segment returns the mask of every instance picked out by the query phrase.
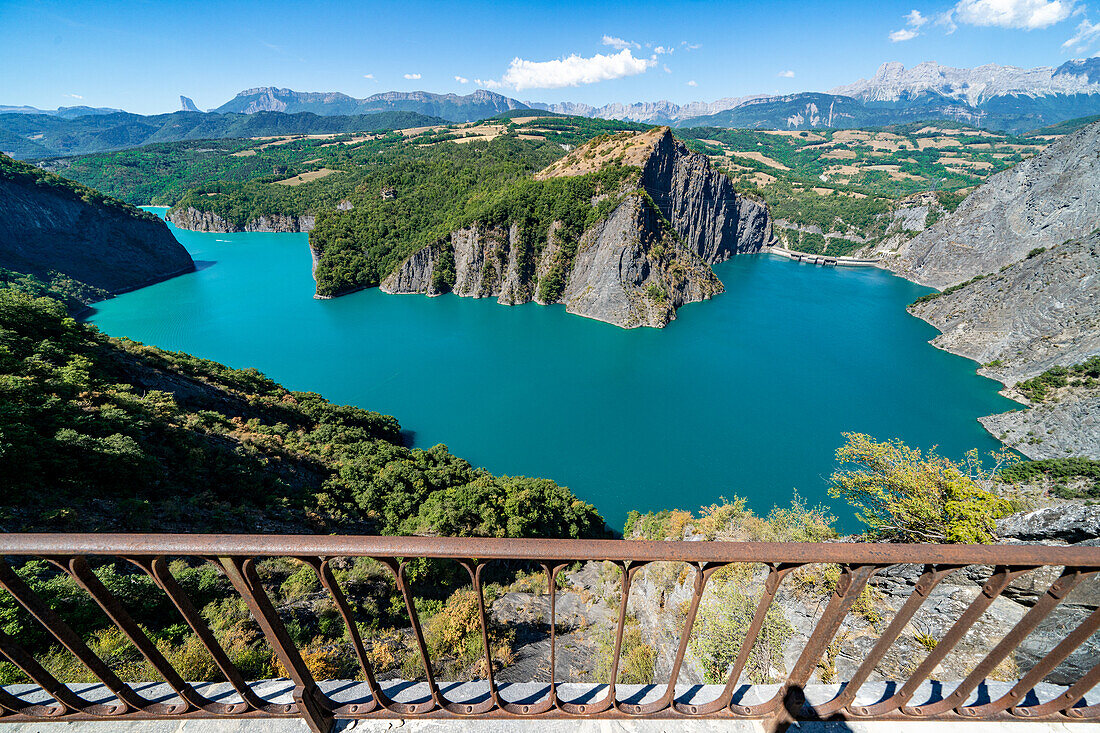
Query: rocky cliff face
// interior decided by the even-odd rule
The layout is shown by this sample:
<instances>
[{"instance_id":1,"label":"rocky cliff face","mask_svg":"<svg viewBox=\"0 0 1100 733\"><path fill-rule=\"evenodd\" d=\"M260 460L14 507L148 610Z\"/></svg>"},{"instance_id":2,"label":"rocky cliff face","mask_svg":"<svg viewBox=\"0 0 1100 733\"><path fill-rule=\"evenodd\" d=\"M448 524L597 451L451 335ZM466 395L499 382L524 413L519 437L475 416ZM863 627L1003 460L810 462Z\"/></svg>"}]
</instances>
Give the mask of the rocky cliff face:
<instances>
[{"instance_id":1,"label":"rocky cliff face","mask_svg":"<svg viewBox=\"0 0 1100 733\"><path fill-rule=\"evenodd\" d=\"M1100 352L1100 229L1086 237L1061 244L947 294L913 307L912 312L943 331L932 344L986 364L979 372L1007 384L1009 396L1027 401L1010 387L1052 367L1078 364ZM1081 385L1061 388L1047 400L1028 409L984 417L979 420L994 436L1033 459L1084 456L1100 460L1100 388Z\"/></svg>"},{"instance_id":2,"label":"rocky cliff face","mask_svg":"<svg viewBox=\"0 0 1100 733\"><path fill-rule=\"evenodd\" d=\"M935 326L942 332L933 342L936 346L986 364L994 362L982 372L1009 385L1036 375L1056 365L1078 364L1100 350L1100 229L1085 237L1056 245L952 292L913 306L910 311Z\"/></svg>"},{"instance_id":3,"label":"rocky cliff face","mask_svg":"<svg viewBox=\"0 0 1100 733\"><path fill-rule=\"evenodd\" d=\"M315 216L307 214L299 215L280 215L262 216L248 222L242 227L232 224L222 217L212 212L199 210L192 207L169 211L166 218L178 227L194 231L227 233L234 232L254 232L287 233L309 232L314 228Z\"/></svg>"},{"instance_id":4,"label":"rocky cliff face","mask_svg":"<svg viewBox=\"0 0 1100 733\"><path fill-rule=\"evenodd\" d=\"M938 286L970 278L966 284L911 308L911 312L943 331L932 344L987 365L979 371L1009 386L1057 366L1072 366L1100 352L1100 203L1100 124L1094 124L1066 137L1037 156L995 176L969 196L956 211L899 249L899 274ZM1100 458L1100 389L1068 390L1058 401L1016 412L982 418L982 424L993 434L1033 459L1080 455Z\"/></svg>"},{"instance_id":5,"label":"rocky cliff face","mask_svg":"<svg viewBox=\"0 0 1100 733\"><path fill-rule=\"evenodd\" d=\"M1100 123L1095 123L1066 136L1036 156L990 178L964 201L957 210L899 248L895 257L886 264L903 276L920 283L940 288L967 280L977 275L989 273L1023 259L1032 248L1054 246L1072 238L1085 236L1100 225Z\"/></svg>"},{"instance_id":6,"label":"rocky cliff face","mask_svg":"<svg viewBox=\"0 0 1100 733\"><path fill-rule=\"evenodd\" d=\"M81 191L94 192L74 184L68 186L48 183L58 178L50 174L17 172L13 177L0 176L0 267L34 275L48 282L58 273L110 294L122 293L194 270L194 262L160 219L113 200L108 203L90 202L81 197ZM39 176L39 183L27 183L30 175Z\"/></svg>"},{"instance_id":7,"label":"rocky cliff face","mask_svg":"<svg viewBox=\"0 0 1100 733\"><path fill-rule=\"evenodd\" d=\"M674 228L682 242L710 264L724 261L734 254L758 251L772 239L770 217L764 204L737 195L730 180L711 166L705 156L694 154L666 128L656 136L652 149L642 168L641 184Z\"/></svg>"},{"instance_id":8,"label":"rocky cliff face","mask_svg":"<svg viewBox=\"0 0 1100 733\"><path fill-rule=\"evenodd\" d=\"M495 297L503 304L543 302L548 290L541 287L547 277L564 277L564 285L545 300L564 303L569 312L626 327L667 325L681 305L710 298L724 289L708 266L738 253L758 251L772 241L771 222L765 205L737 196L727 178L713 169L704 156L693 154L665 128L579 148L538 176L542 178L588 174L614 158L641 169L640 177L623 188L617 205L608 216L583 233L571 257L563 257L557 224L551 226L545 242L539 242L533 263L524 261L518 226L473 226L450 233L449 239L416 252L380 285L385 292L437 294L432 278L443 257L453 255L455 276L451 290L462 297ZM565 272L555 272L565 264Z\"/></svg>"}]
</instances>

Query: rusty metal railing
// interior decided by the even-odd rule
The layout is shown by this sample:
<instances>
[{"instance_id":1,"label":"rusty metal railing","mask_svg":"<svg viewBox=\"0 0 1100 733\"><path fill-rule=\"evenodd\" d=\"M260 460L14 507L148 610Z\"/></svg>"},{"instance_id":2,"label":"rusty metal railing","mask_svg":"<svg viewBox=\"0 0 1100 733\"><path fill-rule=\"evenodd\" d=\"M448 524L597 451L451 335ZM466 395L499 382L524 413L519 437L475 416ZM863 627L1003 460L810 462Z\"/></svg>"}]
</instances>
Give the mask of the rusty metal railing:
<instances>
[{"instance_id":1,"label":"rusty metal railing","mask_svg":"<svg viewBox=\"0 0 1100 733\"><path fill-rule=\"evenodd\" d=\"M985 680L1078 585L1100 572L1100 547L898 545L862 543L760 543L322 536L11 534L0 537L0 586L110 692L107 698L90 699L75 686L62 684L10 636L0 632L0 657L19 668L48 698L31 700L16 691L0 689L0 721L101 719L303 717L313 731L330 731L336 719L383 717L634 717L760 719L774 727L801 720L897 720L1100 721L1100 705L1085 698L1100 682L1100 663L1045 702L1032 691L1100 628L1100 608L1091 612L1002 694L973 696ZM495 680L482 578L489 563L519 561L542 567L550 602L550 680L538 693L519 703L506 700ZM407 574L408 563L419 558L447 558L465 567L476 594L486 661L483 696L460 701L450 700L435 676ZM619 605L610 676L605 685L582 699L564 699L555 666L557 579L564 568L582 561L609 561L621 568ZM338 699L329 680L316 680L291 638L257 572L257 561L273 557L294 558L311 566L343 620L369 694L355 700ZM639 569L653 562L680 562L694 569L693 587L668 682L632 699L619 699L616 689L631 582ZM346 597L330 565L335 558L370 557L388 568L405 603L426 681L426 693L417 701L400 701L378 681ZM737 654L714 698L703 702L676 687L707 582L718 569L740 563L766 567L762 593ZM200 557L218 564L245 603L294 685L289 702L262 696L234 664L167 565L171 557ZM229 704L201 693L196 685L182 678L141 627L91 570L91 557L120 558L141 569L168 598L211 656L236 696ZM840 574L816 623L784 681L768 696L750 705L740 693L747 662L783 581L799 568L816 564L838 564ZM13 571L11 562L42 557L76 581L159 674L172 692L155 700L143 695L95 654L86 642ZM895 565L923 566L908 598L885 627L854 673L825 699L809 701L805 688L853 604L875 574ZM936 586L950 574L976 564L992 567L978 595L912 672L870 703L857 701L858 692ZM917 691L1002 593L1025 573L1055 567L1057 577L964 679L938 699L915 705Z\"/></svg>"}]
</instances>

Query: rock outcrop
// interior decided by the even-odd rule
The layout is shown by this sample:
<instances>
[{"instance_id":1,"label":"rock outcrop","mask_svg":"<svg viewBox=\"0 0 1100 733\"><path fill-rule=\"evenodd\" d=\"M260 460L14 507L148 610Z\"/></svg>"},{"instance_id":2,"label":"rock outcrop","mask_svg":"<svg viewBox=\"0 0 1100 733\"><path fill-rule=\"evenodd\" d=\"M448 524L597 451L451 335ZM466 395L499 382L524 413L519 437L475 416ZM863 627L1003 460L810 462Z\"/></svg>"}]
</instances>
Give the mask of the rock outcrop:
<instances>
[{"instance_id":1,"label":"rock outcrop","mask_svg":"<svg viewBox=\"0 0 1100 733\"><path fill-rule=\"evenodd\" d=\"M1043 372L1053 366L1077 364L1100 352L1100 229L1085 237L1061 243L951 292L913 306L911 311L943 332L932 341L936 346L985 364L994 363L982 372L1009 385Z\"/></svg>"},{"instance_id":2,"label":"rock outcrop","mask_svg":"<svg viewBox=\"0 0 1100 733\"><path fill-rule=\"evenodd\" d=\"M900 275L925 285L941 288L992 272L1021 260L1034 248L1054 246L1070 239L1085 236L1100 226L1100 123L1094 123L1064 137L1034 157L991 177L964 200L954 212L900 247L896 256L885 263Z\"/></svg>"},{"instance_id":3,"label":"rock outcrop","mask_svg":"<svg viewBox=\"0 0 1100 733\"><path fill-rule=\"evenodd\" d=\"M118 294L192 271L195 263L159 218L75 183L0 155L0 267L33 275L49 283L59 273L91 288L111 294Z\"/></svg>"},{"instance_id":4,"label":"rock outcrop","mask_svg":"<svg viewBox=\"0 0 1100 733\"><path fill-rule=\"evenodd\" d=\"M708 266L736 254L759 251L772 240L771 220L764 204L737 195L728 179L710 166L705 156L692 153L665 128L585 144L535 177L540 179L593 173L612 161L639 168L641 174L624 185L610 214L583 232L574 253L563 255L558 222L550 226L545 241L538 243L534 263L523 262L519 227L476 224L451 233L447 240L422 249L410 256L380 284L384 292L439 294L438 283L432 278L444 257L454 257L454 281L449 290L462 297L494 297L504 304L562 302L569 312L626 327L667 325L682 304L708 299L724 288ZM547 277L564 280L557 290L542 287Z\"/></svg>"},{"instance_id":5,"label":"rock outcrop","mask_svg":"<svg viewBox=\"0 0 1100 733\"><path fill-rule=\"evenodd\" d=\"M1056 401L1050 400L1035 404L1028 408L979 418L979 422L993 435L1008 445L1034 460L1077 456L1100 460L1100 388L1071 387L1060 390Z\"/></svg>"},{"instance_id":6,"label":"rock outcrop","mask_svg":"<svg viewBox=\"0 0 1100 733\"><path fill-rule=\"evenodd\" d=\"M194 231L223 233L242 232L293 233L313 231L316 216L310 214L294 215L273 214L261 216L247 222L242 226L235 225L212 211L201 211L193 207L169 210L166 218L178 227Z\"/></svg>"},{"instance_id":7,"label":"rock outcrop","mask_svg":"<svg viewBox=\"0 0 1100 733\"><path fill-rule=\"evenodd\" d=\"M1010 387L1058 365L1067 366L1081 363L1100 351L1100 229L1087 237L1062 243L959 289L913 306L910 311L943 331L931 342L939 347L985 364L979 371L1008 385L1008 395L1027 401ZM984 417L979 420L991 434L1033 459L1064 457L1070 455L1100 458L1100 389L1083 386L1058 390L1057 395L1029 409Z\"/></svg>"}]
</instances>

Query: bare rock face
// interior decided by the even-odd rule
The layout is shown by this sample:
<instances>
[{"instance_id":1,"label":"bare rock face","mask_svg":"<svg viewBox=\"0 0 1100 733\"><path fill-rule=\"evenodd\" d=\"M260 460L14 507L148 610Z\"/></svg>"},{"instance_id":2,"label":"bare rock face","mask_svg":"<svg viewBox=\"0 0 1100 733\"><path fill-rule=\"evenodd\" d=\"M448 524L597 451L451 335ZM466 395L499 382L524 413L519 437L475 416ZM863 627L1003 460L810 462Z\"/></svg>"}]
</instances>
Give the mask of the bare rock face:
<instances>
[{"instance_id":1,"label":"bare rock face","mask_svg":"<svg viewBox=\"0 0 1100 733\"><path fill-rule=\"evenodd\" d=\"M315 223L315 216L307 214L297 216L279 214L259 217L248 222L242 227L232 224L220 215L207 211L200 211L192 206L187 208L169 211L166 218L178 227L194 231L223 233L240 232L296 233L313 231Z\"/></svg>"},{"instance_id":2,"label":"bare rock face","mask_svg":"<svg viewBox=\"0 0 1100 733\"><path fill-rule=\"evenodd\" d=\"M629 328L641 326L662 327L675 318L676 310L686 303L708 299L724 289L709 266L739 253L757 252L772 242L771 220L764 204L738 196L727 178L712 168L705 156L694 154L665 128L614 139L608 149L587 153L601 143L582 146L536 178L585 174L616 158L641 169L640 177L623 188L611 213L582 234L573 255L564 254L559 222L552 223L544 242L522 242L520 227L477 224L452 232L447 240L428 246L411 256L380 284L383 292L438 294L433 288L433 273L445 255L453 255L455 275L450 290L461 297L494 297L503 304L562 302L569 312ZM543 288L549 280L562 279L561 289Z\"/></svg>"},{"instance_id":3,"label":"bare rock face","mask_svg":"<svg viewBox=\"0 0 1100 733\"><path fill-rule=\"evenodd\" d=\"M675 139L667 127L663 129L643 167L641 184L669 221L685 245L696 252L705 262L712 264L724 261L735 254L757 252L772 240L771 220L764 204L738 195L727 177L712 167L705 156L691 152L681 141Z\"/></svg>"},{"instance_id":4,"label":"bare rock face","mask_svg":"<svg viewBox=\"0 0 1100 733\"><path fill-rule=\"evenodd\" d=\"M1100 538L1100 506L1090 506L1070 503L1044 507L1033 511L1018 513L998 520L997 525L998 535L1027 541L1048 541L1052 540L1070 543L1076 543Z\"/></svg>"},{"instance_id":5,"label":"bare rock face","mask_svg":"<svg viewBox=\"0 0 1100 733\"><path fill-rule=\"evenodd\" d=\"M384 292L394 294L401 294L422 293L432 295L439 294L432 290L432 277L438 255L438 247L425 247L415 253L404 262L401 267L385 280L380 287Z\"/></svg>"},{"instance_id":6,"label":"bare rock face","mask_svg":"<svg viewBox=\"0 0 1100 733\"><path fill-rule=\"evenodd\" d=\"M194 262L161 219L116 201L109 205L89 203L76 194L59 186L24 185L17 179L0 181L0 267L34 275L48 282L56 271L102 292L116 294L139 288L194 270Z\"/></svg>"},{"instance_id":7,"label":"bare rock face","mask_svg":"<svg viewBox=\"0 0 1100 733\"><path fill-rule=\"evenodd\" d=\"M673 238L662 232L658 214L635 194L627 198L606 220L582 236L567 287L562 297L568 312L627 327L644 326L664 326L675 317L675 310L685 303L708 299L723 290L723 286L704 261L692 248L678 245Z\"/></svg>"},{"instance_id":8,"label":"bare rock face","mask_svg":"<svg viewBox=\"0 0 1100 733\"><path fill-rule=\"evenodd\" d=\"M1059 244L953 292L913 306L911 311L943 332L933 342L936 346L986 364L995 362L983 372L1009 385L1038 374L1053 366L1077 364L1100 352L1100 233L1100 229L1086 237Z\"/></svg>"},{"instance_id":9,"label":"bare rock face","mask_svg":"<svg viewBox=\"0 0 1100 733\"><path fill-rule=\"evenodd\" d=\"M894 259L886 263L900 275L917 282L941 289L1021 260L1034 248L1055 246L1069 239L1086 236L1100 225L1100 123L1094 123L1066 136L1034 157L993 176L964 200L957 210L902 246Z\"/></svg>"},{"instance_id":10,"label":"bare rock face","mask_svg":"<svg viewBox=\"0 0 1100 733\"><path fill-rule=\"evenodd\" d=\"M1057 401L1042 402L1025 409L983 417L978 419L990 433L1008 445L1034 460L1079 456L1100 460L1100 388L1068 388L1060 390Z\"/></svg>"}]
</instances>

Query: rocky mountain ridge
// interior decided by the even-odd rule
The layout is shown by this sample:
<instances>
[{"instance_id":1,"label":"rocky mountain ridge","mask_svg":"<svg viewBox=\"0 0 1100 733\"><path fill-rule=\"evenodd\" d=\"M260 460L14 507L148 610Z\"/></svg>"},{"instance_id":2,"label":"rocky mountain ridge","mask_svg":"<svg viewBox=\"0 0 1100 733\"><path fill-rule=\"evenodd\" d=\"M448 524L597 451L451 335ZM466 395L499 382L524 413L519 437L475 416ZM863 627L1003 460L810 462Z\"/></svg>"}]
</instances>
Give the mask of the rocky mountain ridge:
<instances>
[{"instance_id":1,"label":"rocky mountain ridge","mask_svg":"<svg viewBox=\"0 0 1100 733\"><path fill-rule=\"evenodd\" d=\"M589 171L589 162L619 156L639 163L640 177L627 185L610 214L582 234L572 257L561 259L563 243L552 224L531 273L521 268L518 227L485 227L476 225L454 232L445 240L415 252L381 283L385 292L439 294L433 276L444 257L453 256L455 280L450 289L462 297L495 297L503 304L563 302L569 312L626 327L667 325L682 304L707 299L723 289L709 266L738 253L758 251L772 240L771 223L765 205L737 195L727 177L712 168L706 157L691 152L664 127L648 132L589 142L547 169L541 176L578 175ZM561 294L544 300L541 284L558 262L567 262Z\"/></svg>"},{"instance_id":2,"label":"rocky mountain ridge","mask_svg":"<svg viewBox=\"0 0 1100 733\"><path fill-rule=\"evenodd\" d=\"M991 177L966 198L954 212L900 247L887 261L890 268L916 282L941 289L1022 260L1033 248L1054 246L1070 239L1087 235L1100 224L1100 123L1093 123L1055 142L1039 154Z\"/></svg>"},{"instance_id":3,"label":"rocky mountain ridge","mask_svg":"<svg viewBox=\"0 0 1100 733\"><path fill-rule=\"evenodd\" d=\"M934 62L924 62L907 69L899 62L884 62L870 79L861 79L851 84L834 87L828 93L851 97L866 102L896 102L915 99L923 95L936 95L977 107L996 97L1011 95L1033 97L1056 95L1100 94L1100 58L1071 60L1058 67L1047 66L1031 68L987 64L972 68L955 68L940 65Z\"/></svg>"},{"instance_id":4,"label":"rocky mountain ridge","mask_svg":"<svg viewBox=\"0 0 1100 733\"><path fill-rule=\"evenodd\" d=\"M466 122L491 117L506 111L527 108L521 102L487 90L479 90L467 95L437 94L424 91L402 92L394 91L384 92L360 99L338 92L299 92L291 89L272 87L258 87L241 91L232 100L211 111L218 113L236 113L251 114L263 111L291 113L310 112L325 115L352 115L376 112L405 111L440 117L451 122Z\"/></svg>"}]
</instances>

